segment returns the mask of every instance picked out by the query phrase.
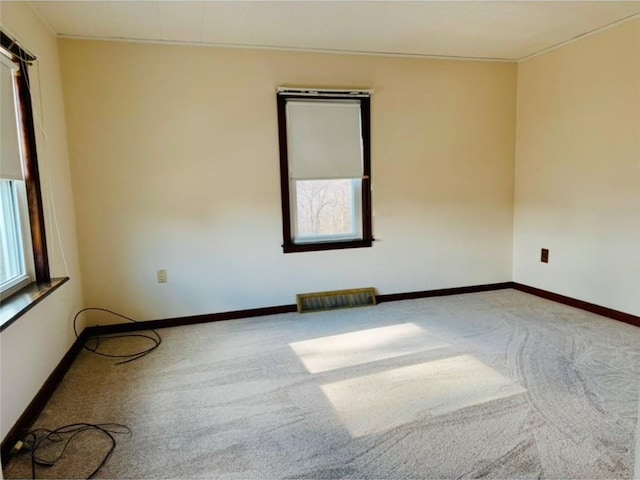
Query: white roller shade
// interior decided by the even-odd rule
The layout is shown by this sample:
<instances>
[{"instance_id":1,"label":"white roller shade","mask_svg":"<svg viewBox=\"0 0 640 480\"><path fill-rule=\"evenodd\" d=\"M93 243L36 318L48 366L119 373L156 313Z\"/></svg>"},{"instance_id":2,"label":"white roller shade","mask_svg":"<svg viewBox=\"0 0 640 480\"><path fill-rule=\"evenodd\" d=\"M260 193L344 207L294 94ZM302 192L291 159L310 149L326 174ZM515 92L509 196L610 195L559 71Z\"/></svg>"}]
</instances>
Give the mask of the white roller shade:
<instances>
[{"instance_id":1,"label":"white roller shade","mask_svg":"<svg viewBox=\"0 0 640 480\"><path fill-rule=\"evenodd\" d=\"M286 104L287 126L287 139L288 159L291 179L318 179L361 178L363 174L363 165L360 102L351 100L322 101L306 100L288 100Z\"/></svg>"},{"instance_id":2,"label":"white roller shade","mask_svg":"<svg viewBox=\"0 0 640 480\"><path fill-rule=\"evenodd\" d=\"M23 180L22 162L20 153L16 106L14 98L14 91L13 72L18 68L15 64L0 54L0 158L0 178L4 179Z\"/></svg>"}]
</instances>

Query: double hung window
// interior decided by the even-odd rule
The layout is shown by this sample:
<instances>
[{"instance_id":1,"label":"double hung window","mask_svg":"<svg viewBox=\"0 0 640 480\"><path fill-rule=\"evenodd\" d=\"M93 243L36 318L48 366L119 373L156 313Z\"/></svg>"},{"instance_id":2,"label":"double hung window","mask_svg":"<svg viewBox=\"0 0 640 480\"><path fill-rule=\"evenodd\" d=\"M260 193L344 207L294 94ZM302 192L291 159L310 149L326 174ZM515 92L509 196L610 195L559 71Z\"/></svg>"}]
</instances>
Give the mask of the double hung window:
<instances>
[{"instance_id":1,"label":"double hung window","mask_svg":"<svg viewBox=\"0 0 640 480\"><path fill-rule=\"evenodd\" d=\"M283 246L285 253L301 251L322 250L371 246L372 238L371 228L370 161L370 115L369 92L297 91L283 89L278 92L278 102L280 141L280 157L283 222Z\"/></svg>"},{"instance_id":2,"label":"double hung window","mask_svg":"<svg viewBox=\"0 0 640 480\"><path fill-rule=\"evenodd\" d=\"M27 217L26 196L22 166L22 150L21 145L16 85L14 80L18 66L4 55L0 55L0 107L1 113L0 160L0 292L5 296L21 288L30 282L33 277L33 266Z\"/></svg>"},{"instance_id":3,"label":"double hung window","mask_svg":"<svg viewBox=\"0 0 640 480\"><path fill-rule=\"evenodd\" d=\"M32 282L45 283L50 281L44 229L44 220L35 146L35 137L27 72L28 61L35 60L2 32L2 47L0 51L0 269L0 299L4 299Z\"/></svg>"}]
</instances>

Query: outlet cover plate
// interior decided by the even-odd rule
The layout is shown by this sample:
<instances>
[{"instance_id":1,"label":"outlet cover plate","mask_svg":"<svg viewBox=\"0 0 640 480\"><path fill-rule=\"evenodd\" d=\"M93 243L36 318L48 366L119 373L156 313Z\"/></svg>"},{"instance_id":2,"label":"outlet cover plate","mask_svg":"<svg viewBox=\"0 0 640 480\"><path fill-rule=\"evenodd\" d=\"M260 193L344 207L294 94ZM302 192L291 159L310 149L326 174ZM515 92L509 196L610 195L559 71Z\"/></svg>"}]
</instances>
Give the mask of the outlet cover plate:
<instances>
[{"instance_id":1,"label":"outlet cover plate","mask_svg":"<svg viewBox=\"0 0 640 480\"><path fill-rule=\"evenodd\" d=\"M549 263L549 249L543 248L541 250L540 261L543 263Z\"/></svg>"}]
</instances>

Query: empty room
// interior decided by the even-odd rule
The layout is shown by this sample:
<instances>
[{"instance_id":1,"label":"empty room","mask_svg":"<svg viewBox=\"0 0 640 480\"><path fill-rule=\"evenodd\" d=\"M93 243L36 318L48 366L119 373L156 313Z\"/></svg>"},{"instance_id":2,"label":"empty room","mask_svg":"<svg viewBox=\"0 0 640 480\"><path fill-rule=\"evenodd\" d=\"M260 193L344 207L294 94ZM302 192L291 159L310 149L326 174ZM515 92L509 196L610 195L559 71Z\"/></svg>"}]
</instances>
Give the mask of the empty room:
<instances>
[{"instance_id":1,"label":"empty room","mask_svg":"<svg viewBox=\"0 0 640 480\"><path fill-rule=\"evenodd\" d=\"M0 478L431 479L496 478L640 479L640 1L1 1L0 282Z\"/></svg>"}]
</instances>

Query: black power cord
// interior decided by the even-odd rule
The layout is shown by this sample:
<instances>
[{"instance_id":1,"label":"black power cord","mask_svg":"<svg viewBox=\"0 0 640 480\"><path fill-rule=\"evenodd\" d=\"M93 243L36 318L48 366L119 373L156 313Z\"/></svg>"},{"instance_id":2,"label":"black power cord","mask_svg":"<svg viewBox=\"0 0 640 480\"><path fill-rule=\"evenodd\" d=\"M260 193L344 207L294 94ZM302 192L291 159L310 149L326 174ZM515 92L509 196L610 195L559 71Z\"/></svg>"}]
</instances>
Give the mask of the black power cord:
<instances>
[{"instance_id":1,"label":"black power cord","mask_svg":"<svg viewBox=\"0 0 640 480\"><path fill-rule=\"evenodd\" d=\"M124 360L117 362L116 366L134 361L146 355L159 347L162 341L161 336L153 329L148 329L151 334L136 333L128 334L96 335L94 338L96 343L94 347L83 345L84 349L101 356L112 358L123 358ZM129 354L110 354L98 351L101 343L110 340L120 338L137 338L135 337L149 339L153 344L150 348ZM79 336L77 329L77 318L83 313L89 311L99 311L107 313L129 321L135 323L140 323L129 317L104 308L93 307L90 307L79 310L74 317L73 324L74 332L77 339Z\"/></svg>"},{"instance_id":2,"label":"black power cord","mask_svg":"<svg viewBox=\"0 0 640 480\"><path fill-rule=\"evenodd\" d=\"M37 466L52 467L62 458L69 445L74 439L78 435L84 432L91 431L97 432L109 440L110 445L107 452L99 464L86 479L93 478L96 474L105 464L113 452L116 446L116 441L114 435L131 435L131 430L127 426L115 423L101 424L77 423L60 427L54 430L42 429L36 429L29 432L24 436L22 449L29 450L31 462L32 479L37 479L36 474ZM59 442L63 446L57 449L58 453L49 458L45 457L41 450L51 446Z\"/></svg>"}]
</instances>

